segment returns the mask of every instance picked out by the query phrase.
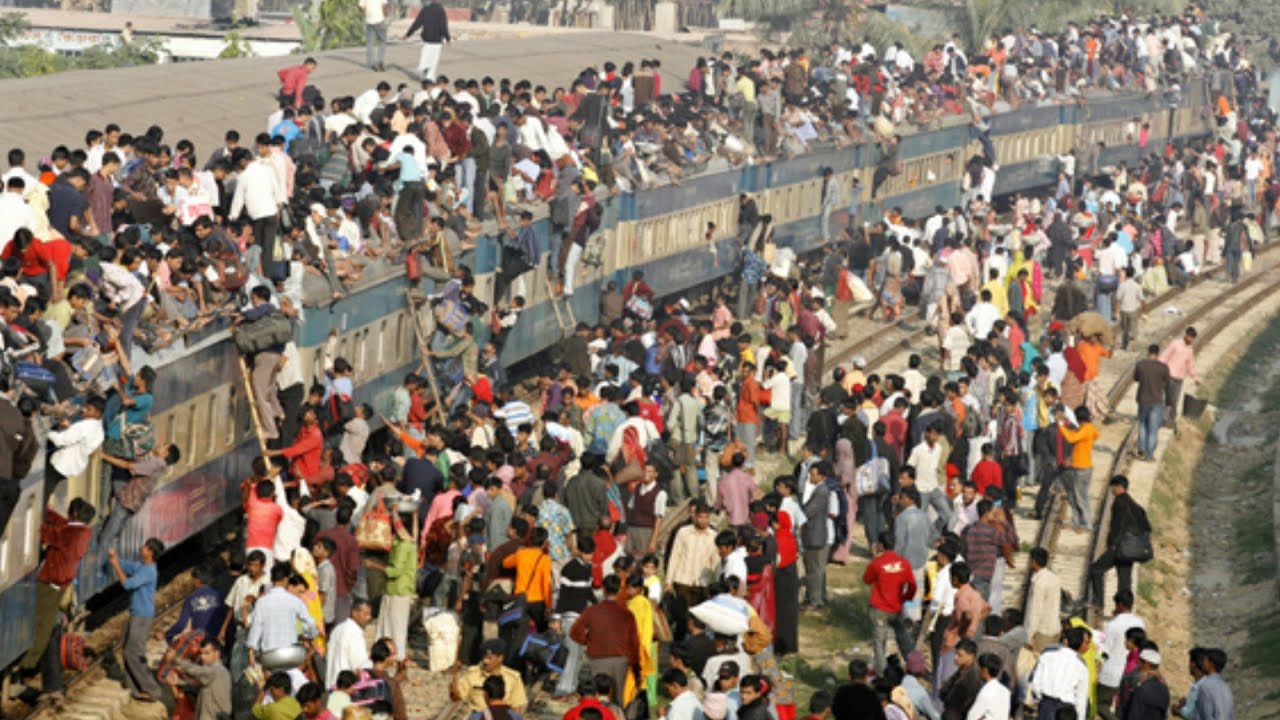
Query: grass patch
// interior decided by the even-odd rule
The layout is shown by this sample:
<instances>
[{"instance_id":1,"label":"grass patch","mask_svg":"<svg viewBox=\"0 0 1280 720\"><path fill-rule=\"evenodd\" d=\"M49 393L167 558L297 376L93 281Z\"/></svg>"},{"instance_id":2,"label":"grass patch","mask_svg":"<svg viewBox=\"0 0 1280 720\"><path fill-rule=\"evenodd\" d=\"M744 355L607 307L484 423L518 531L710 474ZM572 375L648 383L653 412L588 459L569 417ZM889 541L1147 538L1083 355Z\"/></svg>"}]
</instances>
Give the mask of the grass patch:
<instances>
[{"instance_id":1,"label":"grass patch","mask_svg":"<svg viewBox=\"0 0 1280 720\"><path fill-rule=\"evenodd\" d=\"M1156 584L1153 580L1149 579L1148 574L1140 574L1138 582L1138 594L1139 598L1144 605L1152 607L1158 606L1156 595L1157 588Z\"/></svg>"},{"instance_id":2,"label":"grass patch","mask_svg":"<svg viewBox=\"0 0 1280 720\"><path fill-rule=\"evenodd\" d=\"M1250 638L1245 646L1242 659L1245 667L1259 669L1265 672L1273 672L1280 664L1280 617L1273 615L1260 625L1251 626Z\"/></svg>"},{"instance_id":3,"label":"grass patch","mask_svg":"<svg viewBox=\"0 0 1280 720\"><path fill-rule=\"evenodd\" d=\"M1257 394L1258 381L1270 374L1276 354L1280 349L1280 320L1273 320L1256 336L1242 352L1239 361L1234 363L1224 377L1217 371L1210 373L1208 385L1217 387L1216 393L1210 393L1218 406L1240 406ZM1266 383L1267 389L1260 398L1263 412L1280 408L1280 384ZM1219 363L1219 367L1227 363Z\"/></svg>"},{"instance_id":4,"label":"grass patch","mask_svg":"<svg viewBox=\"0 0 1280 720\"><path fill-rule=\"evenodd\" d=\"M1233 528L1236 548L1241 559L1242 582L1247 585L1263 581L1273 576L1275 569L1273 554L1274 550L1274 528L1270 507L1261 503L1247 503L1237 516Z\"/></svg>"}]
</instances>

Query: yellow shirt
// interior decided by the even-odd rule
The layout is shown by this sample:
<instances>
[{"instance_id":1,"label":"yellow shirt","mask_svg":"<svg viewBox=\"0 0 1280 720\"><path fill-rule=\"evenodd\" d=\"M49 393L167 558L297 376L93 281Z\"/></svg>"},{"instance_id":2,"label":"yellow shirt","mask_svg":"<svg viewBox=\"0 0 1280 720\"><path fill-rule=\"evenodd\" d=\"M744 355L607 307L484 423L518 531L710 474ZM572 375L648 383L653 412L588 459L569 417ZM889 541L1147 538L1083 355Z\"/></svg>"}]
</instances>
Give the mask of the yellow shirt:
<instances>
[{"instance_id":1,"label":"yellow shirt","mask_svg":"<svg viewBox=\"0 0 1280 720\"><path fill-rule=\"evenodd\" d=\"M990 280L980 289L990 291L992 298L992 303L1000 312L1001 317L1006 316L1009 311L1007 289L1006 284L998 280Z\"/></svg>"},{"instance_id":2,"label":"yellow shirt","mask_svg":"<svg viewBox=\"0 0 1280 720\"><path fill-rule=\"evenodd\" d=\"M487 675L478 664L468 667L460 673L454 681L454 690L458 697L464 699L471 710L483 713L487 706L484 699L483 684ZM504 681L504 702L517 711L524 711L528 704L523 682L519 673L513 669L502 666L499 673Z\"/></svg>"},{"instance_id":3,"label":"yellow shirt","mask_svg":"<svg viewBox=\"0 0 1280 720\"><path fill-rule=\"evenodd\" d=\"M738 91L742 94L744 101L749 103L756 102L756 89L755 84L747 75L743 75L738 78L737 83Z\"/></svg>"}]
</instances>

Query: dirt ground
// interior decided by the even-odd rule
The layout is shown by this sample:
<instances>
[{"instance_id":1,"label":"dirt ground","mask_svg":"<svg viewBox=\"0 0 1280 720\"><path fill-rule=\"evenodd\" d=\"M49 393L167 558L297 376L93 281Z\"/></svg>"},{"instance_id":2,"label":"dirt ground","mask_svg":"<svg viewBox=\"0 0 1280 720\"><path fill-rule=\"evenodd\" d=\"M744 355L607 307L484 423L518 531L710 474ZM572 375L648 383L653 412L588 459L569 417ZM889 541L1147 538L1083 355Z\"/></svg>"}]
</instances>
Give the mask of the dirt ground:
<instances>
[{"instance_id":1,"label":"dirt ground","mask_svg":"<svg viewBox=\"0 0 1280 720\"><path fill-rule=\"evenodd\" d=\"M1197 360L1206 385L1196 394L1213 398L1214 408L1197 422L1182 421L1179 438L1165 454L1148 509L1155 525L1156 559L1138 572L1138 607L1166 659L1163 669L1175 700L1184 696L1190 683L1186 654L1192 646L1222 647L1229 655L1225 676L1234 691L1236 718L1257 720L1280 717L1280 684L1274 672L1280 665L1280 619L1272 510L1273 484L1280 416L1280 319L1261 316L1228 328Z\"/></svg>"}]
</instances>

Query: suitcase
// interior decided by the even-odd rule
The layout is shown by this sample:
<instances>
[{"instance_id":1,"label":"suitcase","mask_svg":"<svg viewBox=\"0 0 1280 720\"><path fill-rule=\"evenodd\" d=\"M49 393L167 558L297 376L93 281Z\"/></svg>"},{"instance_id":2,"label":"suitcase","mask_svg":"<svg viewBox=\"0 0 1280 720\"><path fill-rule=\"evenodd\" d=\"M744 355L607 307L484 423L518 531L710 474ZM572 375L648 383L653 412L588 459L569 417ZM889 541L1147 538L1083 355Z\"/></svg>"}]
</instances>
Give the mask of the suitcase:
<instances>
[{"instance_id":1,"label":"suitcase","mask_svg":"<svg viewBox=\"0 0 1280 720\"><path fill-rule=\"evenodd\" d=\"M52 389L57 380L53 372L33 362L19 361L15 363L15 375L30 391L42 400L53 401Z\"/></svg>"}]
</instances>

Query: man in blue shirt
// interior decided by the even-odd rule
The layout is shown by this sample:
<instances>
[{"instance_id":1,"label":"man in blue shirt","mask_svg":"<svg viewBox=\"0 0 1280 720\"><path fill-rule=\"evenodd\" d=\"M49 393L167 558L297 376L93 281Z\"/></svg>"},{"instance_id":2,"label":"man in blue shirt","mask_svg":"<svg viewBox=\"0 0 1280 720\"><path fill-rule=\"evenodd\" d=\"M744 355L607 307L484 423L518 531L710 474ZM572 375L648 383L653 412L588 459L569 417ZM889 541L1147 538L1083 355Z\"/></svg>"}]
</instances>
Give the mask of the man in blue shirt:
<instances>
[{"instance_id":1,"label":"man in blue shirt","mask_svg":"<svg viewBox=\"0 0 1280 720\"><path fill-rule=\"evenodd\" d=\"M212 573L208 566L200 565L195 568L192 575L196 587L184 601L179 619L165 633L165 638L171 645L176 638L187 631L203 633L206 638L217 638L224 618L225 610L222 594L210 585Z\"/></svg>"},{"instance_id":2,"label":"man in blue shirt","mask_svg":"<svg viewBox=\"0 0 1280 720\"><path fill-rule=\"evenodd\" d=\"M146 642L150 634L155 615L155 595L157 587L157 575L156 560L164 550L164 545L158 538L148 538L140 550L141 562L121 561L113 547L108 550L108 561L117 579L130 594L130 617L125 633L124 649L125 683L134 699L143 702L158 702L159 686L146 658Z\"/></svg>"},{"instance_id":3,"label":"man in blue shirt","mask_svg":"<svg viewBox=\"0 0 1280 720\"><path fill-rule=\"evenodd\" d=\"M257 664L257 659L264 653L298 644L300 637L310 639L318 635L318 629L304 602L287 590L287 584L293 569L286 563L276 563L270 571L272 588L255 602L252 613L246 645L249 651L249 665Z\"/></svg>"},{"instance_id":4,"label":"man in blue shirt","mask_svg":"<svg viewBox=\"0 0 1280 720\"><path fill-rule=\"evenodd\" d=\"M271 136L279 136L284 138L285 146L285 151L287 154L294 139L301 135L302 131L297 124L295 117L295 113L293 109L285 109L281 121L272 128L270 132Z\"/></svg>"}]
</instances>

